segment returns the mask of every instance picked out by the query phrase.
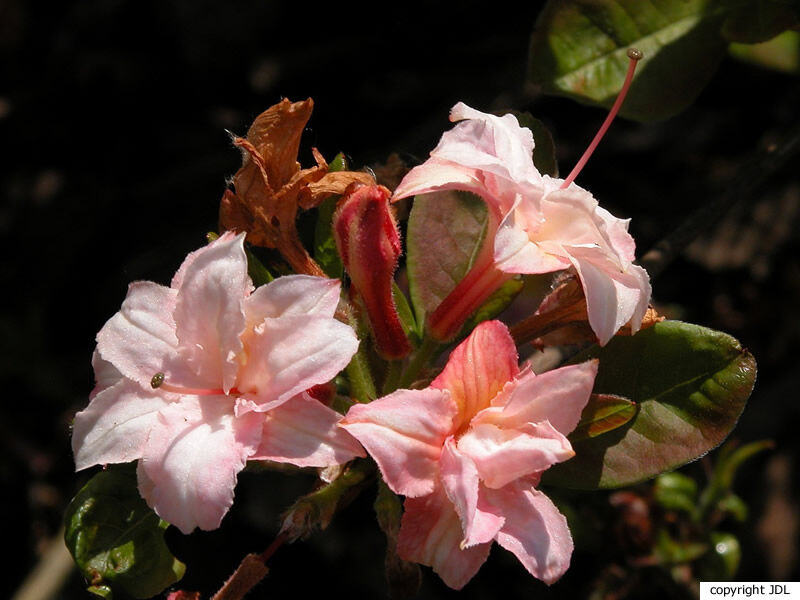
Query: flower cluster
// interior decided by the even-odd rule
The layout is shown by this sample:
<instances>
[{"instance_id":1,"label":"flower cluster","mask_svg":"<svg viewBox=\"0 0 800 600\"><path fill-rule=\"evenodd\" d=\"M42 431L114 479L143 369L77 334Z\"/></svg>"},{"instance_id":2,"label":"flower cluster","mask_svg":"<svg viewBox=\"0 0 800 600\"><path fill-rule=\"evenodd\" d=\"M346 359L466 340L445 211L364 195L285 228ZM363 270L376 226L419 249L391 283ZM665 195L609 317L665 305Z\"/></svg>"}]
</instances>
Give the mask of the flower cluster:
<instances>
[{"instance_id":1,"label":"flower cluster","mask_svg":"<svg viewBox=\"0 0 800 600\"><path fill-rule=\"evenodd\" d=\"M255 289L249 276L244 233L229 231L186 258L168 287L150 282L132 283L120 310L98 332L94 364L97 384L88 407L74 417L73 446L77 468L138 461L139 492L158 515L184 532L217 528L232 503L237 477L248 461L274 461L305 467L332 467L370 454L390 490L406 498L396 550L402 559L433 567L449 587L462 588L480 568L494 542L513 553L532 575L551 584L568 568L573 544L565 517L537 487L544 470L575 455L567 436L576 427L592 391L598 363L591 361L538 374L519 362L516 346L504 323L484 321L453 349L444 368L424 389L391 389L373 402L355 404L343 416L308 391L333 380L368 342L351 328L363 307L362 329L369 330L380 362L402 361L414 349L405 332L394 301L393 276L401 250L399 231L390 209L390 190L347 176L358 183L347 188L335 214L333 234L350 280L350 305L342 296L339 280L304 274L283 276ZM458 103L450 114L457 126L445 134L428 161L410 171L393 194L393 200L448 188L473 192L487 201L491 231L472 270L432 315L427 327L433 339L447 343L498 284L511 275L573 270L583 286L590 325L603 345L626 323L637 331L651 294L647 272L633 264L634 245L626 224L601 208L586 189L540 174L532 163L533 136L510 115L495 117ZM311 264L296 248L298 238L293 224L281 221L278 234L268 218L290 194L278 193L265 165L267 144L247 157L245 167L262 175L241 177L236 204L279 252L285 238L299 264ZM328 169L321 161L313 175L319 180ZM243 183L258 181L258 195ZM481 293L464 293L475 284ZM285 100L283 112L295 114ZM342 314L356 314L345 323Z\"/></svg>"}]
</instances>

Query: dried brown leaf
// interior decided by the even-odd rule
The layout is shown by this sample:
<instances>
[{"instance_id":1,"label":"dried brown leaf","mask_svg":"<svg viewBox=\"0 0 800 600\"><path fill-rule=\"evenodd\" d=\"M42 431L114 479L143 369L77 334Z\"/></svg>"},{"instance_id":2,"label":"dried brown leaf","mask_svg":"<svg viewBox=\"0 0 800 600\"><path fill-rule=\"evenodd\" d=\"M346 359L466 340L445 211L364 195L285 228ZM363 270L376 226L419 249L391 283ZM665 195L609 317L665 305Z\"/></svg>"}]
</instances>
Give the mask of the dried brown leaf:
<instances>
[{"instance_id":1,"label":"dried brown leaf","mask_svg":"<svg viewBox=\"0 0 800 600\"><path fill-rule=\"evenodd\" d=\"M299 208L311 208L332 194L341 193L353 180L373 182L366 174L347 172L329 173L327 163L319 152L314 148L315 166L303 169L297 160L301 136L313 109L313 102L310 98L304 101L293 103L285 99L260 114L249 128L246 138L236 137L233 144L242 150L243 164L233 177L234 190L226 190L221 201L219 217L221 230L247 231L247 241L254 245L277 249L295 272L323 276L322 270L303 247L295 224Z\"/></svg>"}]
</instances>

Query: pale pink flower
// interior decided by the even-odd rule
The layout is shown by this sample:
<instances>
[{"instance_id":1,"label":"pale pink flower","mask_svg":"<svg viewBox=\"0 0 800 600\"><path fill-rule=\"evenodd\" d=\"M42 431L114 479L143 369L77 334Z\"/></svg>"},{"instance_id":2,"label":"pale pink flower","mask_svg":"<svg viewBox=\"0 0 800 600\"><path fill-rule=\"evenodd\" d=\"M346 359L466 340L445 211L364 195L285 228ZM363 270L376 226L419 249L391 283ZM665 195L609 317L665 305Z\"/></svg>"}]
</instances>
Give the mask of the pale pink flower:
<instances>
[{"instance_id":1,"label":"pale pink flower","mask_svg":"<svg viewBox=\"0 0 800 600\"><path fill-rule=\"evenodd\" d=\"M410 171L395 191L394 199L446 189L466 190L480 195L488 205L490 216L487 243L492 243L493 260L477 260L475 267L486 272L468 274L465 285L474 288L481 280L503 281L496 271L508 274L540 274L573 268L580 280L586 297L589 323L601 344L606 344L622 325L630 322L633 333L638 330L650 300L651 289L648 275L642 267L632 264L636 244L628 232L628 221L616 218L601 207L589 192L572 183L563 189L564 181L540 174L532 162L533 138L529 129L520 126L513 115L498 117L482 113L459 102L451 111L451 120L461 122L445 134L426 162ZM485 297L474 299L470 306L456 307L461 312L474 311ZM456 289L456 297L465 295L467 291ZM434 321L447 316L435 315ZM494 290L488 285L487 296Z\"/></svg>"},{"instance_id":2,"label":"pale pink flower","mask_svg":"<svg viewBox=\"0 0 800 600\"><path fill-rule=\"evenodd\" d=\"M574 429L590 396L597 369L596 361L561 368L537 376L528 368L519 369L516 348L504 324L492 320L479 325L453 352L441 374L424 390L399 390L369 404L353 406L340 424L359 440L374 459L390 489L406 497L397 548L401 558L433 567L447 585L460 590L485 562L493 541L512 552L532 575L551 584L568 569L573 546L566 520L546 495L535 489L544 470L575 455L566 435Z\"/></svg>"},{"instance_id":3,"label":"pale pink flower","mask_svg":"<svg viewBox=\"0 0 800 600\"><path fill-rule=\"evenodd\" d=\"M342 416L304 393L310 387L331 380L349 361L359 344L351 328L333 318L339 298L339 281L302 275L282 277L253 291L243 245L244 236L229 233L188 256L167 288L152 282L133 282L120 310L100 330L93 362L97 384L88 407L75 416L72 444L78 471L97 464L138 461L139 491L158 515L187 534L196 527L208 530L217 528L233 501L235 482L247 460L269 460L311 467L328 467L365 454L356 441L336 425Z\"/></svg>"}]
</instances>

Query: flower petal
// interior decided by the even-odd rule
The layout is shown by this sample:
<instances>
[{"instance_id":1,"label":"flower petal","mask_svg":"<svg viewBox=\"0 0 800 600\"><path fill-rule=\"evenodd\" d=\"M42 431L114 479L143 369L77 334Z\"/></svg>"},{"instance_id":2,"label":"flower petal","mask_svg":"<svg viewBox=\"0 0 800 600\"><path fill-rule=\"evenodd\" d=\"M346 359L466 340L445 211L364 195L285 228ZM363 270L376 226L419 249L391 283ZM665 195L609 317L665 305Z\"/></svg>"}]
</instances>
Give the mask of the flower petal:
<instances>
[{"instance_id":1,"label":"flower petal","mask_svg":"<svg viewBox=\"0 0 800 600\"><path fill-rule=\"evenodd\" d=\"M573 547L571 535L565 518L546 495L524 482L519 482L497 490L487 490L487 498L506 517L506 521L495 540L503 547L513 553L531 574L548 584L552 584L562 576L569 566Z\"/></svg>"},{"instance_id":2,"label":"flower petal","mask_svg":"<svg viewBox=\"0 0 800 600\"><path fill-rule=\"evenodd\" d=\"M490 405L492 400L508 381L512 379L519 371L516 347L505 325L498 321L485 321L476 327L469 336L452 352L444 369L431 383L432 388L447 389L458 406L458 418L455 424L456 429L468 422L476 413Z\"/></svg>"},{"instance_id":3,"label":"flower petal","mask_svg":"<svg viewBox=\"0 0 800 600\"><path fill-rule=\"evenodd\" d=\"M455 439L451 436L446 440L440 460L440 478L446 492L460 518L464 535L459 547L462 549L483 543L491 542L504 522L503 517L493 512L492 507L486 504L481 494L478 470L473 461L458 449Z\"/></svg>"},{"instance_id":4,"label":"flower petal","mask_svg":"<svg viewBox=\"0 0 800 600\"><path fill-rule=\"evenodd\" d=\"M283 316L276 319L268 318L252 332L247 332L244 337L247 350L247 363L241 367L237 383L239 391L247 395L257 409L263 412L281 404L304 390L330 380L347 365L358 347L358 340L352 328L334 319L320 316Z\"/></svg>"},{"instance_id":5,"label":"flower petal","mask_svg":"<svg viewBox=\"0 0 800 600\"><path fill-rule=\"evenodd\" d=\"M283 316L294 316L309 315L333 317L338 304L341 285L340 280L304 275L290 275L280 277L256 289L244 302L248 320L254 326L259 325L266 318L277 318Z\"/></svg>"},{"instance_id":6,"label":"flower petal","mask_svg":"<svg viewBox=\"0 0 800 600\"><path fill-rule=\"evenodd\" d=\"M252 290L252 283L247 273L247 261L243 246L244 234L236 236L225 235L189 255L180 269L173 283L178 285L174 317L177 337L179 341L181 355L207 387L215 389L221 385L226 393L233 387L239 365L238 358L243 349L240 337L246 325L242 303Z\"/></svg>"},{"instance_id":7,"label":"flower petal","mask_svg":"<svg viewBox=\"0 0 800 600\"><path fill-rule=\"evenodd\" d=\"M121 380L123 377L119 370L111 363L105 360L100 356L99 352L96 348L92 357L92 363L95 379L95 386L89 396L90 400L96 396L100 392L112 386Z\"/></svg>"},{"instance_id":8,"label":"flower petal","mask_svg":"<svg viewBox=\"0 0 800 600\"><path fill-rule=\"evenodd\" d=\"M171 403L164 395L149 392L133 381L123 378L115 384L102 390L93 398L88 407L75 415L72 436L72 447L78 471L97 464L124 463L139 459L142 455L151 430L157 424L159 411L164 409Z\"/></svg>"},{"instance_id":9,"label":"flower petal","mask_svg":"<svg viewBox=\"0 0 800 600\"><path fill-rule=\"evenodd\" d=\"M431 158L423 164L413 168L403 179L393 193L393 201L412 196L447 190L459 190L472 192L478 194L486 194L486 189L475 170L456 164Z\"/></svg>"},{"instance_id":10,"label":"flower petal","mask_svg":"<svg viewBox=\"0 0 800 600\"><path fill-rule=\"evenodd\" d=\"M488 556L491 548L491 543L478 544L464 549L460 547L463 533L459 516L442 488L438 485L431 493L419 498L406 498L404 505L404 512L398 537L397 552L402 559L429 566L434 570L449 587L459 590L475 575Z\"/></svg>"},{"instance_id":11,"label":"flower petal","mask_svg":"<svg viewBox=\"0 0 800 600\"><path fill-rule=\"evenodd\" d=\"M306 394L302 393L266 413L261 444L249 460L267 460L292 464L302 467L325 467L345 463L358 456L363 458L366 454L358 441L337 425L343 416Z\"/></svg>"},{"instance_id":12,"label":"flower petal","mask_svg":"<svg viewBox=\"0 0 800 600\"><path fill-rule=\"evenodd\" d=\"M264 417L259 413L249 413L240 418L233 417L233 400L226 396L183 396L180 401L170 405L161 411L158 425L153 427L139 466L140 492L157 514L187 534L197 527L206 530L216 529L232 503L237 476L260 443Z\"/></svg>"},{"instance_id":13,"label":"flower petal","mask_svg":"<svg viewBox=\"0 0 800 600\"><path fill-rule=\"evenodd\" d=\"M651 291L649 278L645 270L637 265L628 265L624 271L606 261L598 260L595 252L588 249L584 251L573 249L571 259L581 281L586 298L589 322L601 345L605 345L623 325L631 321L633 330L637 331L649 303Z\"/></svg>"},{"instance_id":14,"label":"flower petal","mask_svg":"<svg viewBox=\"0 0 800 600\"><path fill-rule=\"evenodd\" d=\"M519 428L526 423L538 423L546 420L563 435L568 435L576 426L591 394L599 363L595 360L575 365L566 366L537 375L529 370L517 380L513 386L508 386L503 391L504 405L501 410L486 411L477 416L473 423L492 423L507 429Z\"/></svg>"},{"instance_id":15,"label":"flower petal","mask_svg":"<svg viewBox=\"0 0 800 600\"><path fill-rule=\"evenodd\" d=\"M473 461L480 477L488 488L500 488L521 477L542 471L575 455L567 438L556 430L548 421L535 424L526 424L517 429L502 429L492 424L482 424L474 425L458 440L458 449Z\"/></svg>"},{"instance_id":16,"label":"flower petal","mask_svg":"<svg viewBox=\"0 0 800 600\"><path fill-rule=\"evenodd\" d=\"M438 463L444 441L452 432L456 407L446 391L427 388L423 390L400 390L367 404L359 404L352 406L340 425L360 441L377 463L388 486L396 493L413 497L431 493L435 486L438 475Z\"/></svg>"},{"instance_id":17,"label":"flower petal","mask_svg":"<svg viewBox=\"0 0 800 600\"><path fill-rule=\"evenodd\" d=\"M150 282L134 282L129 286L127 295L119 311L108 320L97 335L97 350L101 359L111 364L126 377L148 387L153 374L164 372L168 377L182 379L192 374L178 357L178 342L172 317L176 294L175 290Z\"/></svg>"}]
</instances>

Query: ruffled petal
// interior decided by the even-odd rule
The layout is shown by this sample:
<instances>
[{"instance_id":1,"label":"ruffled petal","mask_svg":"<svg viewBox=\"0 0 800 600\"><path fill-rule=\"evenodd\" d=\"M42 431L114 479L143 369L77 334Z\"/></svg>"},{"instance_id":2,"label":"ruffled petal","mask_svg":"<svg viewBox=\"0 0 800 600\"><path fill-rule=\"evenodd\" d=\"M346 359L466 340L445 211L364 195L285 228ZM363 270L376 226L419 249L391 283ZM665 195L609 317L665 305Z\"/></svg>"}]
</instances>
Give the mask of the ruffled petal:
<instances>
[{"instance_id":1,"label":"ruffled petal","mask_svg":"<svg viewBox=\"0 0 800 600\"><path fill-rule=\"evenodd\" d=\"M453 419L456 413L456 406L447 393L436 389L427 388L423 390L400 390L367 404L359 404L352 406L340 425L360 441L379 466L385 482L396 493L413 497L432 493L438 477L438 463L444 441L453 432Z\"/></svg>"},{"instance_id":2,"label":"ruffled petal","mask_svg":"<svg viewBox=\"0 0 800 600\"><path fill-rule=\"evenodd\" d=\"M99 392L85 409L75 414L72 436L72 447L78 471L94 465L131 462L141 457L152 428L157 425L159 412L167 407L171 402L162 394L150 393L132 380L123 379Z\"/></svg>"},{"instance_id":3,"label":"ruffled petal","mask_svg":"<svg viewBox=\"0 0 800 600\"><path fill-rule=\"evenodd\" d=\"M221 385L226 394L233 387L239 365L238 358L243 349L240 337L246 326L243 303L252 290L252 283L247 273L247 261L243 246L244 234L236 236L225 235L189 255L172 284L178 284L174 319L181 356L191 367L206 387L216 389Z\"/></svg>"},{"instance_id":4,"label":"ruffled petal","mask_svg":"<svg viewBox=\"0 0 800 600\"><path fill-rule=\"evenodd\" d=\"M473 425L458 441L458 449L473 461L484 484L490 488L499 488L521 477L543 471L555 464L571 458L574 454L571 445L565 436L559 433L548 421L535 424L526 424L517 429L505 430L490 424Z\"/></svg>"},{"instance_id":5,"label":"ruffled petal","mask_svg":"<svg viewBox=\"0 0 800 600\"><path fill-rule=\"evenodd\" d=\"M249 460L267 460L292 464L302 467L326 467L345 463L356 457L364 457L366 454L358 441L337 425L343 416L322 404L304 392L266 413L261 444Z\"/></svg>"},{"instance_id":6,"label":"ruffled petal","mask_svg":"<svg viewBox=\"0 0 800 600\"><path fill-rule=\"evenodd\" d=\"M226 396L185 396L177 403L171 404L160 412L158 425L153 427L139 466L140 480L140 492L157 514L187 534L197 527L206 530L216 529L232 503L238 474L243 468L248 457L254 453L261 440L263 424L263 414L249 413L240 418L233 417L233 400Z\"/></svg>"},{"instance_id":7,"label":"ruffled petal","mask_svg":"<svg viewBox=\"0 0 800 600\"><path fill-rule=\"evenodd\" d=\"M514 554L527 570L534 576L548 584L552 584L562 576L569 566L573 549L573 543L566 519L547 496L526 483L521 482L496 490L487 490L487 497L502 513L507 520L495 538L500 545Z\"/></svg>"},{"instance_id":8,"label":"ruffled petal","mask_svg":"<svg viewBox=\"0 0 800 600\"><path fill-rule=\"evenodd\" d=\"M518 428L527 423L538 423L547 420L557 430L564 435L568 435L576 426L589 399L597 372L598 364L596 360L559 368L536 376L532 371L528 371L518 378L514 385L507 386L503 391L504 405L501 410L483 411L472 423L492 423L507 429Z\"/></svg>"},{"instance_id":9,"label":"ruffled petal","mask_svg":"<svg viewBox=\"0 0 800 600\"><path fill-rule=\"evenodd\" d=\"M520 126L516 118L511 113L500 116L484 113L459 102L451 110L450 117L451 121L460 121L453 129L444 133L440 142L431 154L439 159L483 170L508 179L518 181L531 180L537 182L542 178L532 162L534 142L531 130Z\"/></svg>"},{"instance_id":10,"label":"ruffled petal","mask_svg":"<svg viewBox=\"0 0 800 600\"><path fill-rule=\"evenodd\" d=\"M477 467L472 460L458 449L455 439L451 436L446 440L440 460L440 477L445 491L460 518L464 535L460 545L461 549L492 541L505 520L483 501Z\"/></svg>"},{"instance_id":11,"label":"ruffled petal","mask_svg":"<svg viewBox=\"0 0 800 600\"><path fill-rule=\"evenodd\" d=\"M431 158L423 164L413 168L403 179L394 191L393 196L393 201L412 196L447 190L456 190L469 191L481 195L487 192L477 172L473 169L456 164Z\"/></svg>"},{"instance_id":12,"label":"ruffled petal","mask_svg":"<svg viewBox=\"0 0 800 600\"><path fill-rule=\"evenodd\" d=\"M129 286L127 295L119 311L109 319L97 335L97 350L101 359L112 364L123 376L138 382L144 386L148 386L153 375L161 371L171 378L184 379L192 374L178 357L178 345L172 313L176 297L176 291L151 282L134 282Z\"/></svg>"},{"instance_id":13,"label":"ruffled petal","mask_svg":"<svg viewBox=\"0 0 800 600\"><path fill-rule=\"evenodd\" d=\"M268 318L258 327L244 336L247 352L247 363L241 367L237 383L239 391L247 395L253 406L262 411L270 410L310 387L329 381L346 366L358 348L358 340L352 328L332 318L317 316L284 316L276 319Z\"/></svg>"},{"instance_id":14,"label":"ruffled petal","mask_svg":"<svg viewBox=\"0 0 800 600\"><path fill-rule=\"evenodd\" d=\"M490 405L492 400L508 381L512 379L519 371L516 347L505 325L498 321L485 321L476 327L468 337L451 354L447 364L441 373L431 383L432 388L447 389L458 406L459 413L455 427L459 428L463 423L467 423L476 413Z\"/></svg>"},{"instance_id":15,"label":"ruffled petal","mask_svg":"<svg viewBox=\"0 0 800 600\"><path fill-rule=\"evenodd\" d=\"M494 248L494 258L497 268L507 273L536 274L548 273L565 269L569 267L571 263L567 258L547 252L537 243L531 239L524 223L517 219L518 215L516 210L512 210L503 219L496 234Z\"/></svg>"},{"instance_id":16,"label":"ruffled petal","mask_svg":"<svg viewBox=\"0 0 800 600\"><path fill-rule=\"evenodd\" d=\"M601 345L605 345L622 326L633 319L632 326L638 328L649 303L651 288L646 271L637 265L629 265L623 272L613 263L599 259L591 249L581 250L573 249L571 259L580 279L586 298L589 323Z\"/></svg>"},{"instance_id":17,"label":"ruffled petal","mask_svg":"<svg viewBox=\"0 0 800 600\"><path fill-rule=\"evenodd\" d=\"M284 316L314 316L333 317L338 304L341 285L340 280L304 275L288 275L276 279L271 282L256 289L245 301L245 307L248 323L252 326L258 325L267 318L276 318Z\"/></svg>"},{"instance_id":18,"label":"ruffled petal","mask_svg":"<svg viewBox=\"0 0 800 600\"><path fill-rule=\"evenodd\" d=\"M90 400L96 396L100 392L112 386L118 382L123 378L122 373L111 363L103 359L96 348L92 357L92 363L95 379L95 386L89 396Z\"/></svg>"},{"instance_id":19,"label":"ruffled petal","mask_svg":"<svg viewBox=\"0 0 800 600\"><path fill-rule=\"evenodd\" d=\"M460 548L463 535L460 519L449 499L441 487L437 486L432 493L419 498L406 498L404 505L404 512L398 537L397 550L399 556L406 560L429 566L439 575L446 585L457 590L462 588L477 572L488 557L491 547L491 543L478 544L464 549Z\"/></svg>"}]
</instances>

